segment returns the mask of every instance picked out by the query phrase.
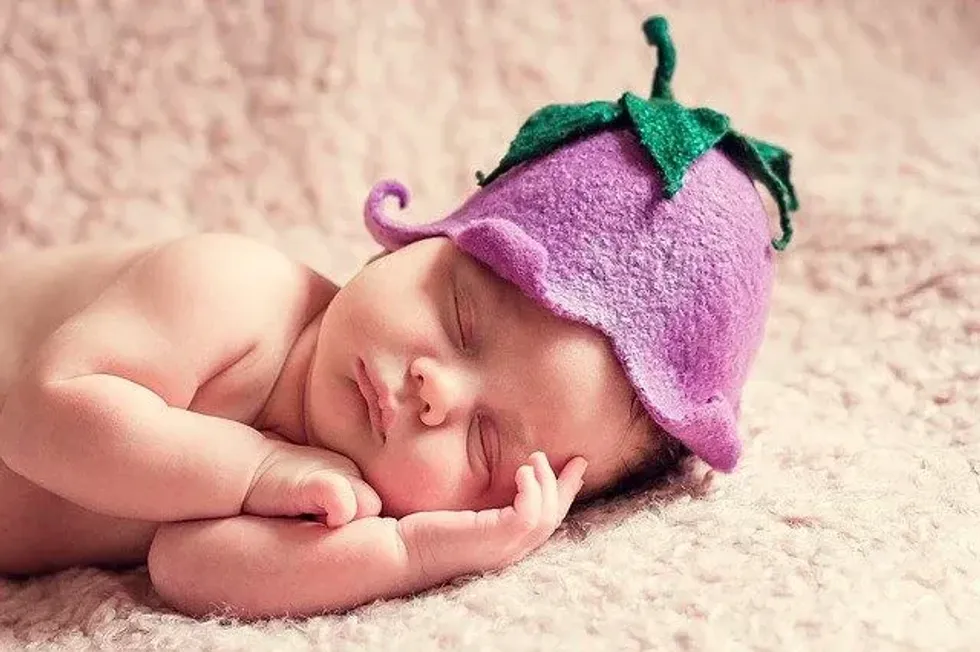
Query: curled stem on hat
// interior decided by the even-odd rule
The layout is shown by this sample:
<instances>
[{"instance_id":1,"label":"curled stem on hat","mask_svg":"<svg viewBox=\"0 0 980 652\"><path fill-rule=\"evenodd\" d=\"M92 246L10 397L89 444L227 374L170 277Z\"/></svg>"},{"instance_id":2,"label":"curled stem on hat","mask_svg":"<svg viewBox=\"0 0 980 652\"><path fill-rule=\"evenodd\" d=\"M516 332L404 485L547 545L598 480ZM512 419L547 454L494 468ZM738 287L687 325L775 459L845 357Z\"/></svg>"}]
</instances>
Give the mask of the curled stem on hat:
<instances>
[{"instance_id":1,"label":"curled stem on hat","mask_svg":"<svg viewBox=\"0 0 980 652\"><path fill-rule=\"evenodd\" d=\"M657 52L657 63L654 74L650 99L655 99L674 100L671 83L676 65L676 50L669 33L669 26L667 20L662 16L653 16L643 23L643 31L648 44L655 47Z\"/></svg>"}]
</instances>

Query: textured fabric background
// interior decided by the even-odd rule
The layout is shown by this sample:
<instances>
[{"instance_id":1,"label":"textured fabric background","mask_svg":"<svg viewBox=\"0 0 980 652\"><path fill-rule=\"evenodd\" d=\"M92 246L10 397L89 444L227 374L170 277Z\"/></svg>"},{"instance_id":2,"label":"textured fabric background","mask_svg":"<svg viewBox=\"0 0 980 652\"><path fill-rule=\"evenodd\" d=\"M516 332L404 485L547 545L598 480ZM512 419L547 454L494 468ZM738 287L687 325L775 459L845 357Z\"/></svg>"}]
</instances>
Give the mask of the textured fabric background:
<instances>
[{"instance_id":1,"label":"textured fabric background","mask_svg":"<svg viewBox=\"0 0 980 652\"><path fill-rule=\"evenodd\" d=\"M292 649L533 650L975 650L980 641L980 254L980 3L965 1L634 2L442 1L179 2L2 0L0 8L0 245L5 250L78 241L220 229L242 231L278 244L342 281L374 250L360 223L361 200L376 178L397 175L414 189L413 216L441 215L473 188L473 171L490 170L527 114L542 103L617 97L626 87L646 93L653 64L638 25L651 12L669 15L680 52L675 91L682 100L723 110L745 131L793 149L801 201L797 241L782 258L768 339L746 395L747 457L738 475L682 486L669 497L648 497L588 511L540 553L506 572L409 599L369 606L342 616L252 625L192 621L159 609L143 572L73 571L24 583L0 582L0 648L243 650Z\"/></svg>"}]
</instances>

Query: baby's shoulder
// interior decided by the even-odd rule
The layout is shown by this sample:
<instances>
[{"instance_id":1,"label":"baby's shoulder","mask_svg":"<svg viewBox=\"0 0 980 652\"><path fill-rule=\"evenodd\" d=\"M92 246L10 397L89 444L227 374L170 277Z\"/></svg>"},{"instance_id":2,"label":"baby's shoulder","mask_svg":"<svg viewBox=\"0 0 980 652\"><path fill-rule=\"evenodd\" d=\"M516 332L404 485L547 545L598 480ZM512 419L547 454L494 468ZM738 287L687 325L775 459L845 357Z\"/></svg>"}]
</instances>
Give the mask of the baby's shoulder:
<instances>
[{"instance_id":1,"label":"baby's shoulder","mask_svg":"<svg viewBox=\"0 0 980 652\"><path fill-rule=\"evenodd\" d=\"M243 235L231 233L203 233L190 235L163 243L150 254L150 263L173 275L188 275L211 281L224 276L236 283L261 278L273 283L287 281L296 275L305 273L301 265L274 246Z\"/></svg>"},{"instance_id":2,"label":"baby's shoulder","mask_svg":"<svg viewBox=\"0 0 980 652\"><path fill-rule=\"evenodd\" d=\"M306 265L292 258L273 245L241 235L226 233L207 233L191 235L166 243L151 253L141 264L142 269L136 270L137 284L144 282L151 286L147 291L161 296L161 303L174 305L182 309L197 308L213 313L215 319L245 320L262 328L273 328L307 321L316 313L325 308L336 292L335 285Z\"/></svg>"},{"instance_id":3,"label":"baby's shoulder","mask_svg":"<svg viewBox=\"0 0 980 652\"><path fill-rule=\"evenodd\" d=\"M306 265L292 258L275 246L243 235L228 233L205 233L191 235L166 243L153 252L143 264L152 271L152 276L161 276L166 287L199 287L203 290L194 296L215 296L222 293L257 301L297 301L304 303L313 295L321 294L336 286Z\"/></svg>"}]
</instances>

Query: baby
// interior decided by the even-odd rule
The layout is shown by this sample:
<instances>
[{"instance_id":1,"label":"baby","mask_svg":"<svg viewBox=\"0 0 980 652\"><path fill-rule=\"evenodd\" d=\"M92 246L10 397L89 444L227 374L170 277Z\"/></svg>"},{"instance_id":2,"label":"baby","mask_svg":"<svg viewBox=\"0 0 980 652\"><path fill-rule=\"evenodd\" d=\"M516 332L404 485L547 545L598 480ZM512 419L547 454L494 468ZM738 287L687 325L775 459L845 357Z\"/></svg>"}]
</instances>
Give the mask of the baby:
<instances>
[{"instance_id":1,"label":"baby","mask_svg":"<svg viewBox=\"0 0 980 652\"><path fill-rule=\"evenodd\" d=\"M192 615L221 609L245 617L315 614L424 590L455 577L505 567L539 547L557 529L573 502L654 483L690 453L723 472L734 469L740 450L737 422L741 389L764 331L775 250L789 243L789 213L796 209L786 151L734 132L722 114L678 105L670 93L675 55L662 18L643 24L648 40L662 51L649 101L626 92L618 101L546 107L529 118L496 170L479 180L482 188L450 216L422 227L395 223L381 212L386 196L407 204L407 190L394 181L377 185L365 204L366 225L385 250L342 289L269 247L239 236L208 234L148 245L76 247L0 258L0 524L0 573L21 575L48 572L76 565L147 565L155 588L170 605ZM768 186L780 209L784 237L770 244L768 220L752 178Z\"/></svg>"}]
</instances>

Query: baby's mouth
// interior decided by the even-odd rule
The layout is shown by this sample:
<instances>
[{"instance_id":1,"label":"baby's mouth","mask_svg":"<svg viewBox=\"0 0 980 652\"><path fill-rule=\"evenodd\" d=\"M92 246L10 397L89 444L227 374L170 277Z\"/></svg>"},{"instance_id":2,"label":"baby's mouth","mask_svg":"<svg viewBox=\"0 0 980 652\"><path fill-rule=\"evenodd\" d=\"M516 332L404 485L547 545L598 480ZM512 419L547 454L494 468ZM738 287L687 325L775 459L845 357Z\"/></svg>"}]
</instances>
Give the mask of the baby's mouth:
<instances>
[{"instance_id":1,"label":"baby's mouth","mask_svg":"<svg viewBox=\"0 0 980 652\"><path fill-rule=\"evenodd\" d=\"M356 367L356 383L363 398L367 406L369 418L372 426L372 430L380 437L383 444L386 440L383 415L381 408L379 393L372 381L365 364L363 360L359 358Z\"/></svg>"}]
</instances>

